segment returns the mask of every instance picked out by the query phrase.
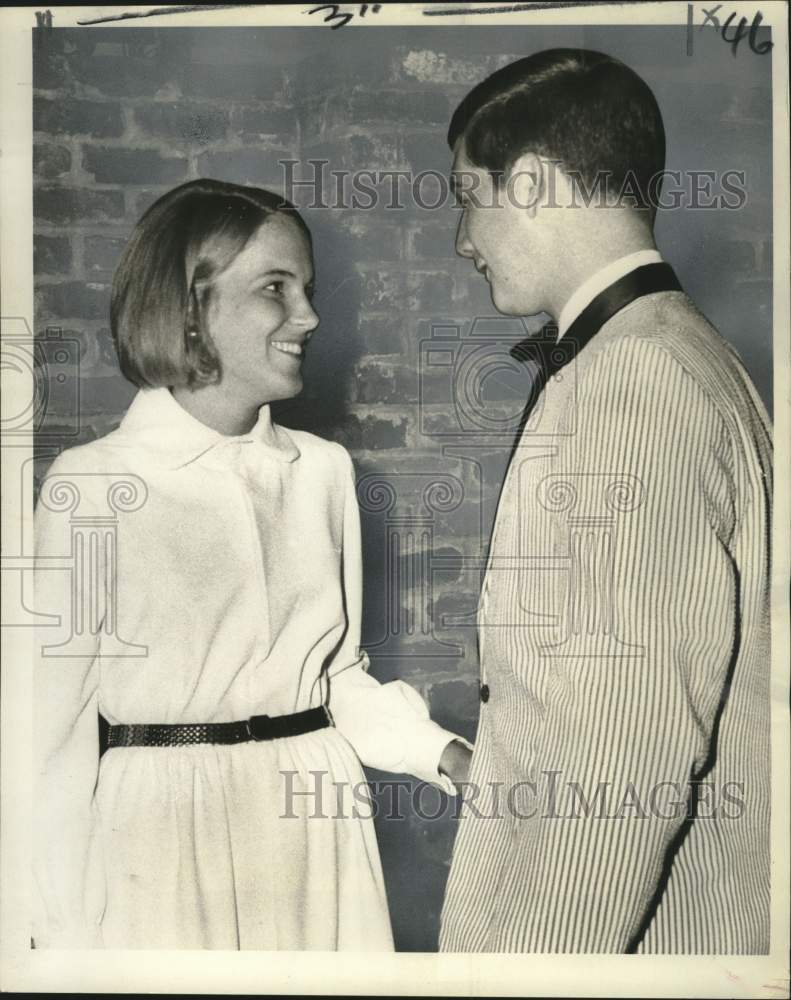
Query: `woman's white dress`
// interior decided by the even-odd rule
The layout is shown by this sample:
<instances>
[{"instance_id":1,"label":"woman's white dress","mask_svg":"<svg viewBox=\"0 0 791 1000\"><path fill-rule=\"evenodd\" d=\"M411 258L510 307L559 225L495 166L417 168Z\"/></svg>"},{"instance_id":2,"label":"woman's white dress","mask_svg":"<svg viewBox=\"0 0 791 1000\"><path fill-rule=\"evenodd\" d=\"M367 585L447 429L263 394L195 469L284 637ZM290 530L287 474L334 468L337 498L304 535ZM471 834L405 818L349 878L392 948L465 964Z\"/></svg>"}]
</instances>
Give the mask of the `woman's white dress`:
<instances>
[{"instance_id":1,"label":"woman's white dress","mask_svg":"<svg viewBox=\"0 0 791 1000\"><path fill-rule=\"evenodd\" d=\"M385 770L410 773L453 791L437 770L440 753L454 736L430 721L421 697L401 681L382 685L366 673L368 658L359 648L361 601L360 534L352 465L345 449L303 432L287 431L273 424L266 406L250 434L227 438L193 419L164 388L139 392L117 432L59 456L43 484L36 514L36 611L53 616L38 630L35 707L38 768L35 869L38 902L34 933L37 947L277 949L391 949L393 945L380 863L360 761ZM97 712L112 724L222 722L297 712L328 701L336 726L286 739L230 745L112 748L99 760Z\"/></svg>"}]
</instances>

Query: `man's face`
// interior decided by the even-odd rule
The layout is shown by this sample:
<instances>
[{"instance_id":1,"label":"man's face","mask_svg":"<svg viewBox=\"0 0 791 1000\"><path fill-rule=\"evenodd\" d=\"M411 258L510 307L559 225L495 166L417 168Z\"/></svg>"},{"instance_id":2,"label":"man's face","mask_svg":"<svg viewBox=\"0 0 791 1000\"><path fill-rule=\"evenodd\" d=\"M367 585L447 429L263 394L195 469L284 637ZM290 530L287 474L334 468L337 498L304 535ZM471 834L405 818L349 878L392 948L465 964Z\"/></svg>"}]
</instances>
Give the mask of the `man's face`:
<instances>
[{"instance_id":1,"label":"man's face","mask_svg":"<svg viewBox=\"0 0 791 1000\"><path fill-rule=\"evenodd\" d=\"M461 206L461 217L458 228L455 249L460 256L471 259L489 283L493 302L498 311L507 315L535 315L544 309L539 283L541 274L540 256L533 244L532 222L525 205L519 205L505 177L499 190L488 170L475 166L467 158L462 137L456 145L451 177Z\"/></svg>"}]
</instances>

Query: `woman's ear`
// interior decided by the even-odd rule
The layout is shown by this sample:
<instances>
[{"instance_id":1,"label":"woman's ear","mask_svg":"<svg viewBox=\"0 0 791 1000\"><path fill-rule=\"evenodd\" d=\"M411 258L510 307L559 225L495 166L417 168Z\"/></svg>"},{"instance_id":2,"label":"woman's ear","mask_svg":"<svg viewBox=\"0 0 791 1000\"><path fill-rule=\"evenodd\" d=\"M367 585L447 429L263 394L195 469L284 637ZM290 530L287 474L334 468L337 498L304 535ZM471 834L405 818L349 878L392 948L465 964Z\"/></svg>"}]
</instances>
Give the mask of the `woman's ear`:
<instances>
[{"instance_id":1,"label":"woman's ear","mask_svg":"<svg viewBox=\"0 0 791 1000\"><path fill-rule=\"evenodd\" d=\"M506 197L511 207L515 207L525 211L530 219L534 218L545 192L547 181L542 161L536 154L527 152L521 155L515 160L511 167L506 184Z\"/></svg>"},{"instance_id":2,"label":"woman's ear","mask_svg":"<svg viewBox=\"0 0 791 1000\"><path fill-rule=\"evenodd\" d=\"M189 370L188 385L193 388L202 385L219 382L222 376L222 367L221 360L212 340L206 321L210 292L209 284L205 281L195 280L191 285L188 297L183 331L185 356Z\"/></svg>"}]
</instances>

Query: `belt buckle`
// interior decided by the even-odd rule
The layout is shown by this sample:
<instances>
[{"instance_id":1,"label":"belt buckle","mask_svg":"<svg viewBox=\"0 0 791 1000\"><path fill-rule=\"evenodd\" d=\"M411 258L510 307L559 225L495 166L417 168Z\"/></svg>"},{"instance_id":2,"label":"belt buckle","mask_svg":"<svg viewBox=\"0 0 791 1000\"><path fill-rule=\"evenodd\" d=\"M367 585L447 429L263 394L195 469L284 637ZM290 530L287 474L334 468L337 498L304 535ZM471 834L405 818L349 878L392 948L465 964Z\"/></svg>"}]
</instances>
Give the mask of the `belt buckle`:
<instances>
[{"instance_id":1,"label":"belt buckle","mask_svg":"<svg viewBox=\"0 0 791 1000\"><path fill-rule=\"evenodd\" d=\"M257 715L249 718L246 722L247 729L250 739L257 741L266 741L269 737L262 734L258 724L263 723L265 726L270 720L269 715Z\"/></svg>"}]
</instances>

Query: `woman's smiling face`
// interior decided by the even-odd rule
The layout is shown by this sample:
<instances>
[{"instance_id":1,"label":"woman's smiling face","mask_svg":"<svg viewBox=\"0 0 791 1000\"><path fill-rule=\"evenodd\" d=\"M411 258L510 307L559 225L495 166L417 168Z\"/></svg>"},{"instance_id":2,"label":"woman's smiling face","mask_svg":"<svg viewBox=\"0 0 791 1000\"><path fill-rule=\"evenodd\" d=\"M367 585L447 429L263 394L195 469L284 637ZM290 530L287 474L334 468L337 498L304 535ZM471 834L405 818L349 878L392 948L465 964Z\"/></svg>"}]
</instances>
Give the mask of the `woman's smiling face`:
<instances>
[{"instance_id":1,"label":"woman's smiling face","mask_svg":"<svg viewBox=\"0 0 791 1000\"><path fill-rule=\"evenodd\" d=\"M221 361L223 389L246 403L256 406L297 395L303 387L301 370L306 342L319 321L311 303L313 280L312 252L308 239L298 225L284 214L273 214L261 225L234 260L213 280L207 315L208 330Z\"/></svg>"}]
</instances>

